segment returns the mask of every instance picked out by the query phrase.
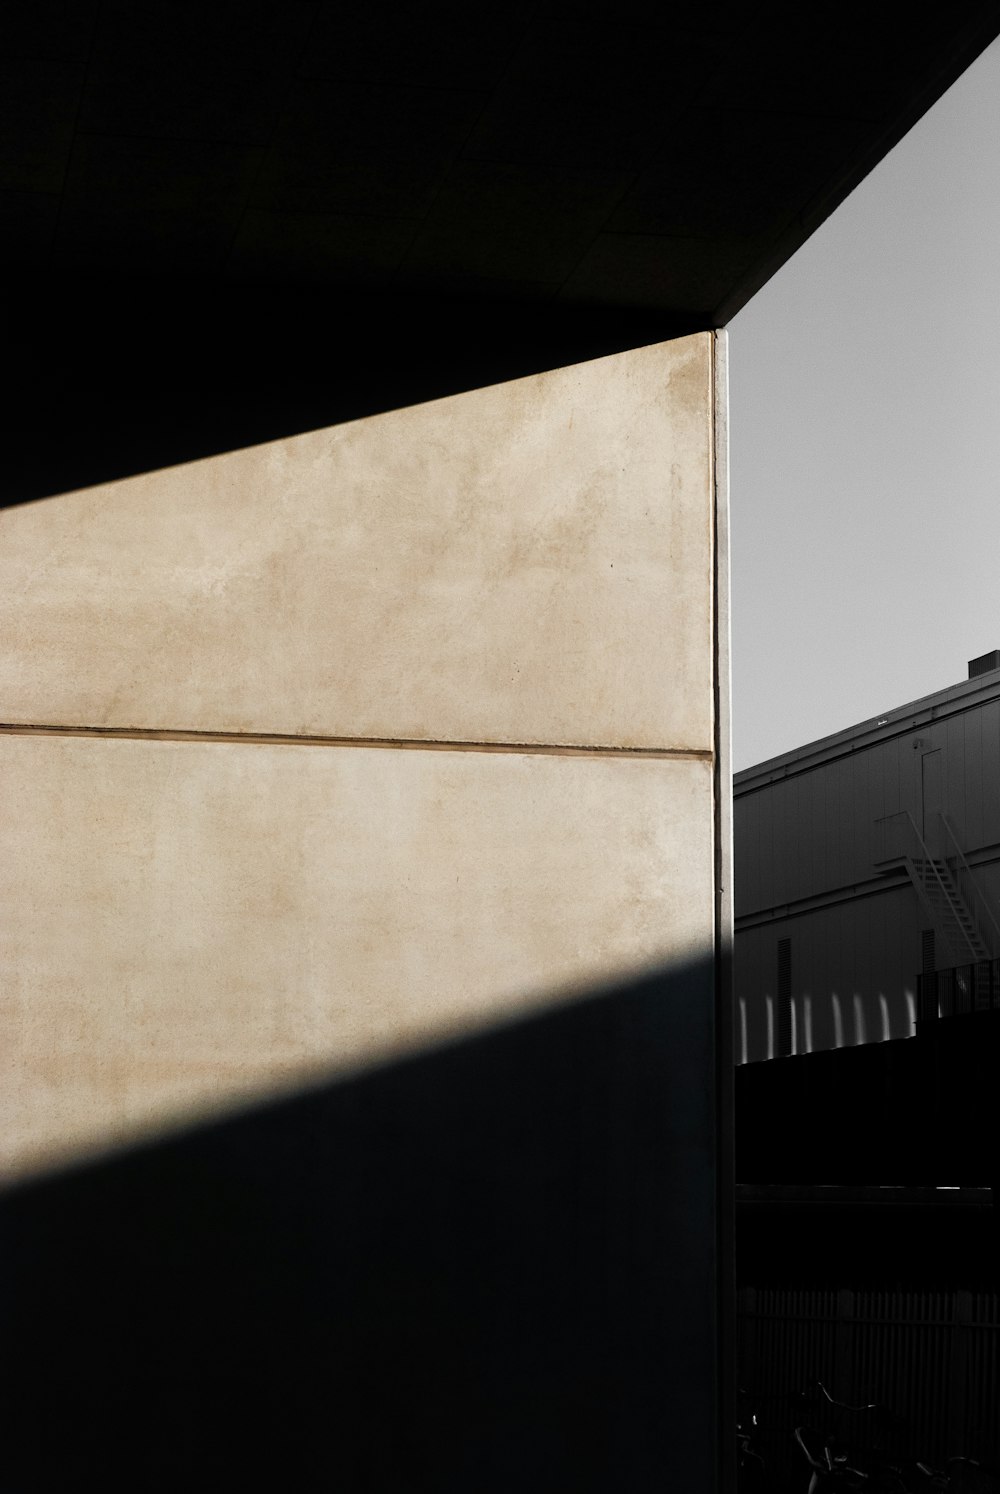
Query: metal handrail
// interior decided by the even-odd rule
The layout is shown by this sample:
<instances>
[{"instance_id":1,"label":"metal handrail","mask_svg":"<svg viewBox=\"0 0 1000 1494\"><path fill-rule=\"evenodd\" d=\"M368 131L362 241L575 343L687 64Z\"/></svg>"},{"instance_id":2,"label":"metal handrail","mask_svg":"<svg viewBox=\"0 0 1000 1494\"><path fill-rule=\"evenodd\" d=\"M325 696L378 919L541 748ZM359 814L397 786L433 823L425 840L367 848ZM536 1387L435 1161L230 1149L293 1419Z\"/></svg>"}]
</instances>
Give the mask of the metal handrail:
<instances>
[{"instance_id":1,"label":"metal handrail","mask_svg":"<svg viewBox=\"0 0 1000 1494\"><path fill-rule=\"evenodd\" d=\"M953 927L943 921L939 909L932 900L928 891L929 879L924 861L919 868L912 857L904 856L903 862L917 893L926 916L937 932L956 965L962 965L978 958L978 954L961 925ZM951 907L947 892L935 868L935 878L943 896Z\"/></svg>"},{"instance_id":2,"label":"metal handrail","mask_svg":"<svg viewBox=\"0 0 1000 1494\"><path fill-rule=\"evenodd\" d=\"M988 1010L1000 1012L1000 957L960 966L919 973L916 978L918 1002L918 1018L922 1021Z\"/></svg>"},{"instance_id":3,"label":"metal handrail","mask_svg":"<svg viewBox=\"0 0 1000 1494\"><path fill-rule=\"evenodd\" d=\"M910 854L905 852L898 858L905 866L931 922L942 935L946 944L951 948L953 955L961 957L966 950L956 946L955 931L942 922L929 894L929 887L935 883L945 904L952 908L952 900L935 860L931 855L909 811L905 810L881 818L878 823L884 826L892 820L906 821L913 844L919 854L915 861L911 846ZM974 959L978 957L978 953L962 929L962 937ZM882 861L896 858L883 857ZM959 957L955 964L963 963Z\"/></svg>"},{"instance_id":4,"label":"metal handrail","mask_svg":"<svg viewBox=\"0 0 1000 1494\"><path fill-rule=\"evenodd\" d=\"M947 861L955 861L957 870L956 878L960 892L972 911L978 933L991 958L995 957L1000 947L1000 927L972 874L966 858L950 823L943 812L939 812L939 818L952 848L952 853L946 856Z\"/></svg>"}]
</instances>

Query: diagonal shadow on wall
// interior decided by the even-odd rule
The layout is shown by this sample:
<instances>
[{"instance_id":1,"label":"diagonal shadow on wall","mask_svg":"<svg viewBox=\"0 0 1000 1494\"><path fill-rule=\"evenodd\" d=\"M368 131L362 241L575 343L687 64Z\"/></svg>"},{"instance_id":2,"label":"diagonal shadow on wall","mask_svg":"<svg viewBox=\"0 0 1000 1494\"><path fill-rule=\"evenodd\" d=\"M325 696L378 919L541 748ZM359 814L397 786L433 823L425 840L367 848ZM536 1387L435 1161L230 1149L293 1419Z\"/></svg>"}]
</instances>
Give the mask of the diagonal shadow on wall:
<instances>
[{"instance_id":1,"label":"diagonal shadow on wall","mask_svg":"<svg viewBox=\"0 0 1000 1494\"><path fill-rule=\"evenodd\" d=\"M199 284L181 279L137 280L97 275L20 276L5 306L3 327L9 383L0 406L0 435L4 456L0 480L0 507L42 498L566 366L684 334L701 325L695 319L624 309L519 304L457 297L389 295L304 286Z\"/></svg>"},{"instance_id":2,"label":"diagonal shadow on wall","mask_svg":"<svg viewBox=\"0 0 1000 1494\"><path fill-rule=\"evenodd\" d=\"M6 1288L3 1311L5 1433L0 1444L0 1488L45 1494L95 1483L106 1490L293 1489L449 1494L714 1488L716 1459L717 1153L713 962L708 958L386 1066L10 1190L0 1201Z\"/></svg>"}]
</instances>

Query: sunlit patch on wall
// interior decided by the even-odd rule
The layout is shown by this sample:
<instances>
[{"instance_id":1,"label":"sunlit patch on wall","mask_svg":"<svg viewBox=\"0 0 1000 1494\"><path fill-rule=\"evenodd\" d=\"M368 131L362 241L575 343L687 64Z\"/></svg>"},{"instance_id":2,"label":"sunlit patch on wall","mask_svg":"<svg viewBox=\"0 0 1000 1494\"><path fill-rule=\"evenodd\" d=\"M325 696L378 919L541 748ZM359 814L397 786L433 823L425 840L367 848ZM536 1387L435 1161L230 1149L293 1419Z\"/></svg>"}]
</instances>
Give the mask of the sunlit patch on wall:
<instances>
[{"instance_id":1,"label":"sunlit patch on wall","mask_svg":"<svg viewBox=\"0 0 1000 1494\"><path fill-rule=\"evenodd\" d=\"M834 1048L842 1048L844 1044L843 1016L840 996L833 992L831 999L833 1023L834 1043Z\"/></svg>"},{"instance_id":2,"label":"sunlit patch on wall","mask_svg":"<svg viewBox=\"0 0 1000 1494\"><path fill-rule=\"evenodd\" d=\"M4 909L3 1053L13 1077L0 1098L0 1157L9 1177L397 1057L707 952L714 928L715 654L713 639L713 334L688 337L8 509L1 552L0 904Z\"/></svg>"},{"instance_id":3,"label":"sunlit patch on wall","mask_svg":"<svg viewBox=\"0 0 1000 1494\"><path fill-rule=\"evenodd\" d=\"M860 994L855 993L853 997L854 1023L854 1043L860 1045L867 1041L867 1025L863 999Z\"/></svg>"}]
</instances>

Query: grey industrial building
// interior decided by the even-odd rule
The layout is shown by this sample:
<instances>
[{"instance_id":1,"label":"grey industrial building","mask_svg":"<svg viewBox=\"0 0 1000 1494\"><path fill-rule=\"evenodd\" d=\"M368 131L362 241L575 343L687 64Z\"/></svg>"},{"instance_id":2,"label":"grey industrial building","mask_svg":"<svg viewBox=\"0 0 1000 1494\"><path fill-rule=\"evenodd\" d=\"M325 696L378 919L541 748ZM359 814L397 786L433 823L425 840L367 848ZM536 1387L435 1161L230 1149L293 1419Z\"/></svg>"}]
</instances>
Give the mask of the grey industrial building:
<instances>
[{"instance_id":1,"label":"grey industrial building","mask_svg":"<svg viewBox=\"0 0 1000 1494\"><path fill-rule=\"evenodd\" d=\"M735 885L736 1058L743 1062L911 1036L919 1018L996 1004L1000 949L1000 650L971 660L965 681L738 773L734 785Z\"/></svg>"},{"instance_id":2,"label":"grey industrial building","mask_svg":"<svg viewBox=\"0 0 1000 1494\"><path fill-rule=\"evenodd\" d=\"M739 1378L771 1407L792 1402L806 1383L822 1380L852 1405L888 1405L896 1419L895 1454L942 1461L960 1453L1000 1467L1000 1305L995 1078L1000 1041L1000 650L970 661L967 680L743 771L734 784L737 1235ZM774 1428L764 1446L768 1471L791 1480L801 1476L787 1433Z\"/></svg>"}]
</instances>

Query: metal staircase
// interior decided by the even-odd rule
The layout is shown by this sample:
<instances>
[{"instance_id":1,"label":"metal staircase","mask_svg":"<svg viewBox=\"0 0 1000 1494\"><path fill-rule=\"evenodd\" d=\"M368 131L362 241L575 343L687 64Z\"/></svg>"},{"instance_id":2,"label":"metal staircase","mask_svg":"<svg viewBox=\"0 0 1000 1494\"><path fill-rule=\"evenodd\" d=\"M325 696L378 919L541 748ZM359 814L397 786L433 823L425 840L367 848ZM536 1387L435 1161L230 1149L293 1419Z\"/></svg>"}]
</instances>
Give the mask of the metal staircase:
<instances>
[{"instance_id":1,"label":"metal staircase","mask_svg":"<svg viewBox=\"0 0 1000 1494\"><path fill-rule=\"evenodd\" d=\"M878 822L882 837L880 868L903 864L940 945L940 954L957 966L986 961L1000 954L1000 926L976 882L956 836L944 813L930 817L925 830L935 849L933 854L908 811L886 817Z\"/></svg>"},{"instance_id":2,"label":"metal staircase","mask_svg":"<svg viewBox=\"0 0 1000 1494\"><path fill-rule=\"evenodd\" d=\"M990 959L993 954L979 929L976 918L964 899L945 858L907 858L907 870L940 938L961 964Z\"/></svg>"}]
</instances>

